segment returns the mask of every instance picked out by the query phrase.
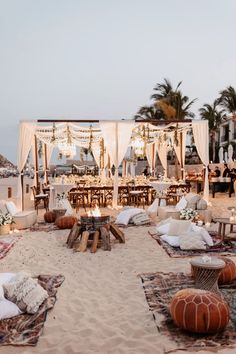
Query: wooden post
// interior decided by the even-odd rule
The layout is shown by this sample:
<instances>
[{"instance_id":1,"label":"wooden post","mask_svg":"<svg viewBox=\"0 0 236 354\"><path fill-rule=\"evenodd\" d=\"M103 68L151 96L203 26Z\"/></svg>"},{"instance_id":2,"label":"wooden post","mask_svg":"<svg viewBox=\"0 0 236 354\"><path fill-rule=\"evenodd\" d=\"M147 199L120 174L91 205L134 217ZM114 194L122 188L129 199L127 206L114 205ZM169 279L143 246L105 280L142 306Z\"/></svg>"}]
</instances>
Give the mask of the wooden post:
<instances>
[{"instance_id":1,"label":"wooden post","mask_svg":"<svg viewBox=\"0 0 236 354\"><path fill-rule=\"evenodd\" d=\"M151 161L152 167L152 176L155 177L155 141L152 145L152 163Z\"/></svg>"},{"instance_id":2,"label":"wooden post","mask_svg":"<svg viewBox=\"0 0 236 354\"><path fill-rule=\"evenodd\" d=\"M34 139L35 137L35 168L36 180L36 184L37 192L38 192L40 187L39 182L39 173L38 158L38 151L37 146L38 146L37 142L37 138L35 134Z\"/></svg>"},{"instance_id":3,"label":"wooden post","mask_svg":"<svg viewBox=\"0 0 236 354\"><path fill-rule=\"evenodd\" d=\"M110 156L108 153L108 175L109 179L111 176L111 167Z\"/></svg>"},{"instance_id":4,"label":"wooden post","mask_svg":"<svg viewBox=\"0 0 236 354\"><path fill-rule=\"evenodd\" d=\"M47 146L44 142L44 151L45 167L45 178L46 176L45 181L47 185L48 183L48 166L47 151Z\"/></svg>"},{"instance_id":5,"label":"wooden post","mask_svg":"<svg viewBox=\"0 0 236 354\"><path fill-rule=\"evenodd\" d=\"M181 176L182 181L184 178L183 163L183 145L182 147L183 141L183 134L184 133L180 132L180 143L179 141L180 145L180 160Z\"/></svg>"},{"instance_id":6,"label":"wooden post","mask_svg":"<svg viewBox=\"0 0 236 354\"><path fill-rule=\"evenodd\" d=\"M22 193L21 198L22 200L21 205L22 203L21 207L22 205L22 210L24 210L24 177L23 168L21 171L21 186L22 190L21 195Z\"/></svg>"}]
</instances>

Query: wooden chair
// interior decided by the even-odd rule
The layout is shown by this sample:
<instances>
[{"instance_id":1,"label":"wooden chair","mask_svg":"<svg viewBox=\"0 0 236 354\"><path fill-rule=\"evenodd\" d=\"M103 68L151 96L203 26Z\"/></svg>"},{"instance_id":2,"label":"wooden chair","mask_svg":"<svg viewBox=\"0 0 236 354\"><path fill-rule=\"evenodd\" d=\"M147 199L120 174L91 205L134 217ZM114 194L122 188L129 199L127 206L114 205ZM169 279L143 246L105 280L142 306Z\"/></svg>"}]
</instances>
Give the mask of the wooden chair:
<instances>
[{"instance_id":1,"label":"wooden chair","mask_svg":"<svg viewBox=\"0 0 236 354\"><path fill-rule=\"evenodd\" d=\"M86 181L80 181L76 183L76 188L75 188L69 192L69 199L72 205L75 206L76 210L76 213L79 209L82 205L86 212L86 206L88 202L88 192L85 188Z\"/></svg>"},{"instance_id":2,"label":"wooden chair","mask_svg":"<svg viewBox=\"0 0 236 354\"><path fill-rule=\"evenodd\" d=\"M138 207L141 203L143 207L144 209L145 203L145 197L142 190L136 189L136 187L134 183L132 182L128 182L127 184L129 200L129 205L133 205Z\"/></svg>"},{"instance_id":3,"label":"wooden chair","mask_svg":"<svg viewBox=\"0 0 236 354\"><path fill-rule=\"evenodd\" d=\"M37 213L38 215L38 210L39 206L41 203L42 202L45 209L48 210L49 202L49 198L48 194L40 193L34 185L31 189L33 193L34 201L34 206Z\"/></svg>"}]
</instances>

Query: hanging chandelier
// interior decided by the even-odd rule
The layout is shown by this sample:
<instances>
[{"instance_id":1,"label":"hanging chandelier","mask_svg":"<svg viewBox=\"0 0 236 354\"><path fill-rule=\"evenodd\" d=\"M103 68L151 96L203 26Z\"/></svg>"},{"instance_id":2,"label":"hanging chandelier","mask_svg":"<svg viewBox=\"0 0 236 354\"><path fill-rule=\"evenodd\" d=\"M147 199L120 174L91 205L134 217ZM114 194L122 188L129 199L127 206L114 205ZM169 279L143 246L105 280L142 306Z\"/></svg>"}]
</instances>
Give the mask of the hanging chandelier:
<instances>
[{"instance_id":1,"label":"hanging chandelier","mask_svg":"<svg viewBox=\"0 0 236 354\"><path fill-rule=\"evenodd\" d=\"M145 152L144 149L145 151L145 144L144 140L141 137L137 136L139 137L135 137L135 138L132 143L133 144L131 144L134 149L134 152L137 157L143 157Z\"/></svg>"},{"instance_id":2,"label":"hanging chandelier","mask_svg":"<svg viewBox=\"0 0 236 354\"><path fill-rule=\"evenodd\" d=\"M66 133L66 141L58 144L58 146L60 153L64 156L69 159L72 159L76 154L76 147L72 140L72 135L69 127L67 124Z\"/></svg>"}]
</instances>

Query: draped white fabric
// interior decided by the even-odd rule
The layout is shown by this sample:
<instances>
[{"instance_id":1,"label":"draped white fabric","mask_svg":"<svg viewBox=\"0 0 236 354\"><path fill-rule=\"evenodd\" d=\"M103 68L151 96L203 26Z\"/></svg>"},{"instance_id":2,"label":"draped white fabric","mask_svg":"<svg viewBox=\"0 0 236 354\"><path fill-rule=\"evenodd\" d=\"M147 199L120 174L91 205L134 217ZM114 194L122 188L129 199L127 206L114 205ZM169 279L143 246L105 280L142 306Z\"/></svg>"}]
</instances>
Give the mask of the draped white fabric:
<instances>
[{"instance_id":1,"label":"draped white fabric","mask_svg":"<svg viewBox=\"0 0 236 354\"><path fill-rule=\"evenodd\" d=\"M43 159L44 173L44 183L48 182L47 181L47 172L49 171L46 171L46 159L47 161L47 169L50 163L51 158L53 150L53 145L47 144L46 145L46 157L44 153Z\"/></svg>"},{"instance_id":2,"label":"draped white fabric","mask_svg":"<svg viewBox=\"0 0 236 354\"><path fill-rule=\"evenodd\" d=\"M92 144L92 150L93 156L97 165L98 165L99 169L99 175L100 173L100 145L98 144Z\"/></svg>"},{"instance_id":3,"label":"draped white fabric","mask_svg":"<svg viewBox=\"0 0 236 354\"><path fill-rule=\"evenodd\" d=\"M174 132L172 132L170 136L171 136L172 145L173 145L175 153L176 153L177 158L180 164L181 162L181 158L180 153L181 155L180 140L180 132L178 132L178 142L177 146L174 140ZM183 168L185 164L186 142L186 136L187 132L188 131L184 130L182 132L182 154Z\"/></svg>"},{"instance_id":4,"label":"draped white fabric","mask_svg":"<svg viewBox=\"0 0 236 354\"><path fill-rule=\"evenodd\" d=\"M162 165L164 170L164 176L167 177L167 145L165 141L164 143L160 144L161 145L157 147L157 151Z\"/></svg>"},{"instance_id":5,"label":"draped white fabric","mask_svg":"<svg viewBox=\"0 0 236 354\"><path fill-rule=\"evenodd\" d=\"M17 168L20 173L18 179L17 198L16 202L17 206L21 211L22 209L22 195L21 176L21 172L26 164L27 158L31 148L32 142L36 127L36 123L34 122L21 122L20 125L18 144L18 145Z\"/></svg>"},{"instance_id":6,"label":"draped white fabric","mask_svg":"<svg viewBox=\"0 0 236 354\"><path fill-rule=\"evenodd\" d=\"M205 173L204 190L203 197L208 203L209 197L209 187L208 174L209 156L209 139L208 122L209 121L206 120L202 121L192 122L192 129L195 143L198 154L201 160L205 167Z\"/></svg>"},{"instance_id":7,"label":"draped white fabric","mask_svg":"<svg viewBox=\"0 0 236 354\"><path fill-rule=\"evenodd\" d=\"M114 164L115 168L114 184L113 193L113 207L115 208L117 207L118 193L118 168L125 154L128 147L135 121L130 121L126 122L120 121L100 121L100 126L103 138L104 138L104 144L106 149L109 154L111 159L111 163Z\"/></svg>"},{"instance_id":8,"label":"draped white fabric","mask_svg":"<svg viewBox=\"0 0 236 354\"><path fill-rule=\"evenodd\" d=\"M150 167L150 171L152 175L155 171L156 155L156 144L154 141L153 143L147 144L146 149L146 155L148 163Z\"/></svg>"}]
</instances>

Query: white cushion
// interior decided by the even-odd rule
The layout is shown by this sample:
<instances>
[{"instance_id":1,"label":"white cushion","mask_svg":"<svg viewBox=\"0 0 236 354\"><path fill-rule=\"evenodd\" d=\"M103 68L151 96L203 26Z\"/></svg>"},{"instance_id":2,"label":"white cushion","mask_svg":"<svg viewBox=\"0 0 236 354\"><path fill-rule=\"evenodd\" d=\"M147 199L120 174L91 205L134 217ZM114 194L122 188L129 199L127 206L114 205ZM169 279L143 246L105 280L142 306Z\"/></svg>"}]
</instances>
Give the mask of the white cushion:
<instances>
[{"instance_id":1,"label":"white cushion","mask_svg":"<svg viewBox=\"0 0 236 354\"><path fill-rule=\"evenodd\" d=\"M197 209L200 210L206 210L207 208L207 203L204 199L200 199L197 203Z\"/></svg>"},{"instance_id":2,"label":"white cushion","mask_svg":"<svg viewBox=\"0 0 236 354\"><path fill-rule=\"evenodd\" d=\"M9 213L13 216L18 212L18 211L15 204L11 201L10 202L6 202L6 207Z\"/></svg>"},{"instance_id":3,"label":"white cushion","mask_svg":"<svg viewBox=\"0 0 236 354\"><path fill-rule=\"evenodd\" d=\"M116 219L115 223L118 224L128 225L130 219L134 216L138 214L146 212L142 209L136 208L130 208L125 210L124 210L120 212Z\"/></svg>"},{"instance_id":4,"label":"white cushion","mask_svg":"<svg viewBox=\"0 0 236 354\"><path fill-rule=\"evenodd\" d=\"M165 235L160 236L161 239L166 242L173 247L179 247L180 245L179 236L170 236L165 234Z\"/></svg>"},{"instance_id":5,"label":"white cushion","mask_svg":"<svg viewBox=\"0 0 236 354\"><path fill-rule=\"evenodd\" d=\"M8 282L17 274L13 273L0 273L0 300L3 299L4 299L4 295L3 284Z\"/></svg>"},{"instance_id":6,"label":"white cushion","mask_svg":"<svg viewBox=\"0 0 236 354\"><path fill-rule=\"evenodd\" d=\"M37 312L40 306L44 300L48 298L48 293L43 287L38 284L37 280L32 278L26 273L20 272L7 283L3 284L4 292L6 298L11 301L15 303L22 311L26 311L28 313L33 314Z\"/></svg>"},{"instance_id":7,"label":"white cushion","mask_svg":"<svg viewBox=\"0 0 236 354\"><path fill-rule=\"evenodd\" d=\"M178 212L179 211L185 209L187 205L187 201L184 196L183 196L176 205L175 208Z\"/></svg>"},{"instance_id":8,"label":"white cushion","mask_svg":"<svg viewBox=\"0 0 236 354\"><path fill-rule=\"evenodd\" d=\"M193 193L189 193L185 195L185 198L187 202L187 208L192 208L194 211L197 207L197 202L202 198L197 194Z\"/></svg>"},{"instance_id":9,"label":"white cushion","mask_svg":"<svg viewBox=\"0 0 236 354\"><path fill-rule=\"evenodd\" d=\"M200 227L196 225L193 222L191 228L191 229L196 232L200 233L202 237L202 240L209 246L213 246L214 244L212 238L208 232L207 230L202 227Z\"/></svg>"},{"instance_id":10,"label":"white cushion","mask_svg":"<svg viewBox=\"0 0 236 354\"><path fill-rule=\"evenodd\" d=\"M14 317L15 316L19 315L22 313L20 309L19 309L17 305L12 302L8 300L3 298L4 299L0 299L0 320L1 320Z\"/></svg>"},{"instance_id":11,"label":"white cushion","mask_svg":"<svg viewBox=\"0 0 236 354\"><path fill-rule=\"evenodd\" d=\"M172 219L170 223L169 229L168 231L168 235L171 236L175 235L178 236L187 233L191 228L191 221L187 220L178 220Z\"/></svg>"},{"instance_id":12,"label":"white cushion","mask_svg":"<svg viewBox=\"0 0 236 354\"><path fill-rule=\"evenodd\" d=\"M195 232L191 232L180 236L179 237L180 248L183 250L205 250L206 248L205 243L202 239L202 238L201 234Z\"/></svg>"},{"instance_id":13,"label":"white cushion","mask_svg":"<svg viewBox=\"0 0 236 354\"><path fill-rule=\"evenodd\" d=\"M132 221L135 225L139 226L137 225L144 225L150 223L150 219L149 218L146 214L146 213L141 212L143 213L136 214L136 215L132 217L130 221Z\"/></svg>"},{"instance_id":14,"label":"white cushion","mask_svg":"<svg viewBox=\"0 0 236 354\"><path fill-rule=\"evenodd\" d=\"M166 223L157 227L156 228L157 232L163 235L164 234L168 234L170 225L170 222Z\"/></svg>"}]
</instances>

